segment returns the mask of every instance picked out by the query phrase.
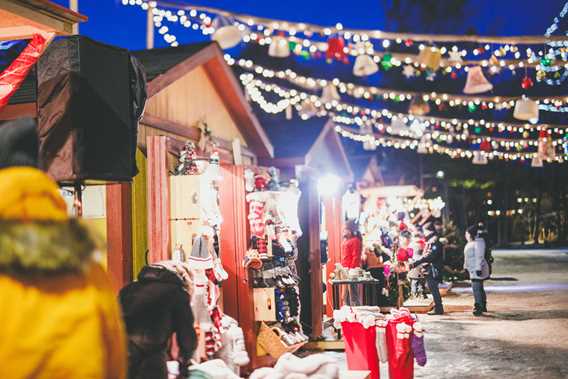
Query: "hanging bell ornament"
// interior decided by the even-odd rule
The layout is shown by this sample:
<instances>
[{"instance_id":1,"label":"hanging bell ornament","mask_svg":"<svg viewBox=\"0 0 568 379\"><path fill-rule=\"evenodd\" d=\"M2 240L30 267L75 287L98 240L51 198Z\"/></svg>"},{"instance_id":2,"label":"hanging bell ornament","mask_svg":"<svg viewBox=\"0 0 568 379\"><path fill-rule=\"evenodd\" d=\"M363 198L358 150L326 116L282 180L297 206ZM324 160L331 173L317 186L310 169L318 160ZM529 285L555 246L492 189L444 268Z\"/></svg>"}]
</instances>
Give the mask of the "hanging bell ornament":
<instances>
[{"instance_id":1,"label":"hanging bell ornament","mask_svg":"<svg viewBox=\"0 0 568 379\"><path fill-rule=\"evenodd\" d=\"M517 99L514 110L513 117L519 120L527 121L533 119L539 119L539 108L538 104L534 101L528 98L523 96L524 97L518 100Z\"/></svg>"},{"instance_id":2,"label":"hanging bell ornament","mask_svg":"<svg viewBox=\"0 0 568 379\"><path fill-rule=\"evenodd\" d=\"M231 48L239 44L242 38L241 32L235 24L235 20L232 18L219 15L213 20L212 26L215 30L212 36L213 40L217 41L222 49L226 49Z\"/></svg>"},{"instance_id":3,"label":"hanging bell ornament","mask_svg":"<svg viewBox=\"0 0 568 379\"><path fill-rule=\"evenodd\" d=\"M326 59L329 63L334 60L340 61L344 61L346 58L346 54L344 50L345 48L345 42L343 38L339 36L335 36L329 38L327 42L328 45L326 53Z\"/></svg>"},{"instance_id":4,"label":"hanging bell ornament","mask_svg":"<svg viewBox=\"0 0 568 379\"><path fill-rule=\"evenodd\" d=\"M360 77L369 76L377 72L379 68L376 62L374 62L373 58L368 55L360 55L356 57L356 59L353 68L353 75Z\"/></svg>"},{"instance_id":5,"label":"hanging bell ornament","mask_svg":"<svg viewBox=\"0 0 568 379\"><path fill-rule=\"evenodd\" d=\"M322 89L321 102L325 104L335 102L339 102L337 101L341 100L340 96L335 85L331 83L329 83Z\"/></svg>"},{"instance_id":6,"label":"hanging bell ornament","mask_svg":"<svg viewBox=\"0 0 568 379\"><path fill-rule=\"evenodd\" d=\"M534 82L533 81L530 77L526 76L522 79L521 83L521 87L524 89L528 89L533 87L534 86Z\"/></svg>"},{"instance_id":7,"label":"hanging bell ornament","mask_svg":"<svg viewBox=\"0 0 568 379\"><path fill-rule=\"evenodd\" d=\"M491 144L487 139L484 139L480 144L480 150L483 151L487 152L491 152L492 149Z\"/></svg>"},{"instance_id":8,"label":"hanging bell ornament","mask_svg":"<svg viewBox=\"0 0 568 379\"><path fill-rule=\"evenodd\" d=\"M486 79L480 66L476 66L474 67L470 67L467 78L465 86L463 92L467 94L476 94L485 92L489 91L493 89L493 85Z\"/></svg>"},{"instance_id":9,"label":"hanging bell ornament","mask_svg":"<svg viewBox=\"0 0 568 379\"><path fill-rule=\"evenodd\" d=\"M468 112L472 113L476 111L477 109L477 107L475 103L470 102L468 105Z\"/></svg>"}]
</instances>

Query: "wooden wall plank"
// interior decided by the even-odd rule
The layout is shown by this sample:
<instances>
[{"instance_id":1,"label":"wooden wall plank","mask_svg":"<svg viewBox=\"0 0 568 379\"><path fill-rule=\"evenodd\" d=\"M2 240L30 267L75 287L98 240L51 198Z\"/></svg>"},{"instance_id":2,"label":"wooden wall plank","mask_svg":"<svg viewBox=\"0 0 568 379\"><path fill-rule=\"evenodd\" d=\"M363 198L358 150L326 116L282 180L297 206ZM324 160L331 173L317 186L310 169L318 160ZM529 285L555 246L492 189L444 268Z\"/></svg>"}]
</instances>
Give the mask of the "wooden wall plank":
<instances>
[{"instance_id":1,"label":"wooden wall plank","mask_svg":"<svg viewBox=\"0 0 568 379\"><path fill-rule=\"evenodd\" d=\"M132 237L131 228L132 224L131 217L131 183L121 183L119 184L107 184L106 189L107 239L107 267L114 285L117 290L121 288L132 280Z\"/></svg>"},{"instance_id":2,"label":"wooden wall plank","mask_svg":"<svg viewBox=\"0 0 568 379\"><path fill-rule=\"evenodd\" d=\"M163 136L151 136L147 138L147 159L148 163L147 182L148 230L149 263L169 259L170 245L170 203L167 158L167 137Z\"/></svg>"},{"instance_id":3,"label":"wooden wall plank","mask_svg":"<svg viewBox=\"0 0 568 379\"><path fill-rule=\"evenodd\" d=\"M136 160L139 172L137 176L134 177L132 185L132 247L133 257L132 274L135 278L142 268L146 263L146 252L148 248L148 226L147 219L148 215L147 204L147 162L146 158L140 149L137 149L136 156Z\"/></svg>"}]
</instances>

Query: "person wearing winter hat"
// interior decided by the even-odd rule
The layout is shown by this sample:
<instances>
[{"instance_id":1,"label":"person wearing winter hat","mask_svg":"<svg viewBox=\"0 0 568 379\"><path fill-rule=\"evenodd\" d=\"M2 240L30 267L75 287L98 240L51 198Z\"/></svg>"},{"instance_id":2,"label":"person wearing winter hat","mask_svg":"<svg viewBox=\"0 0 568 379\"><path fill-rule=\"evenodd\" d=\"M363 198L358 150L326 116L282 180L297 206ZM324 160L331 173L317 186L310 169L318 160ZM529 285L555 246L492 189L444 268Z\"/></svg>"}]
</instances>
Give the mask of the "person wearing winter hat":
<instances>
[{"instance_id":1,"label":"person wearing winter hat","mask_svg":"<svg viewBox=\"0 0 568 379\"><path fill-rule=\"evenodd\" d=\"M119 297L122 307L128 335L128 349L129 379L164 379L168 378L167 364L170 338L176 332L176 340L179 347L179 378L185 378L188 374L187 368L197 344L197 337L194 327L194 318L190 302L190 295L192 291L192 280L189 268L181 262L164 261L143 267L138 276L138 280L125 286L120 290Z\"/></svg>"},{"instance_id":2,"label":"person wearing winter hat","mask_svg":"<svg viewBox=\"0 0 568 379\"><path fill-rule=\"evenodd\" d=\"M16 163L34 165L34 157L27 158L25 153L16 156L3 154L7 139L0 138L1 145L0 172L0 284L1 334L0 353L0 378L65 379L69 378L124 379L126 374L126 356L125 337L118 304L106 273L94 257L95 245L91 236L78 221L69 218L64 200L56 183L40 170L30 167L8 167ZM9 148L13 153L25 150L13 145Z\"/></svg>"}]
</instances>

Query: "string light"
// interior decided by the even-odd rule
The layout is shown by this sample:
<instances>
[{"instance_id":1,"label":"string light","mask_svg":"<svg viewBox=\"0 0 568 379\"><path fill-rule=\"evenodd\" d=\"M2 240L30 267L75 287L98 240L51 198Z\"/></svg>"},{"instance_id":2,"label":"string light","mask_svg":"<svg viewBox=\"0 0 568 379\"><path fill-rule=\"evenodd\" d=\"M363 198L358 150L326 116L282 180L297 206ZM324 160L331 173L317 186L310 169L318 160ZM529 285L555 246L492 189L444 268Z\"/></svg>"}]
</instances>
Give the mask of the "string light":
<instances>
[{"instance_id":1,"label":"string light","mask_svg":"<svg viewBox=\"0 0 568 379\"><path fill-rule=\"evenodd\" d=\"M351 83L341 81L336 78L329 80L318 78L303 76L289 69L276 71L266 68L255 63L251 60L241 59L236 60L231 59L228 63L237 65L245 70L252 71L269 79L275 78L287 80L296 85L313 89L321 89L331 83L336 86L341 93L345 93L351 96L368 99L378 96L382 96L383 100L404 101L408 101L415 97L420 96L426 101L433 101L438 105L445 103L452 107L466 107L471 104L478 104L489 109L510 109L514 107L516 100L521 99L520 95L516 97L508 96L479 96L475 97L432 92L426 93L393 90L370 86L363 86ZM544 103L539 109L549 111L558 111L567 112L568 108L557 109L568 103L568 96L555 96L553 97L536 97L532 99Z\"/></svg>"},{"instance_id":2,"label":"string light","mask_svg":"<svg viewBox=\"0 0 568 379\"><path fill-rule=\"evenodd\" d=\"M376 146L388 147L398 149L407 149L416 150L422 153L431 153L444 154L454 158L465 158L469 159L473 158L474 153L478 153L491 160L495 159L500 160L512 161L521 160L519 161L529 160L537 156L537 152L524 152L520 153L495 151L487 152L477 150L473 151L467 149L447 147L433 142L426 142L381 136L377 137L371 134L362 134L348 129L337 124L335 127L336 132L345 138L348 138L358 142L373 144ZM551 162L556 162L560 163L564 162L563 156L557 156L553 159L550 159Z\"/></svg>"},{"instance_id":3,"label":"string light","mask_svg":"<svg viewBox=\"0 0 568 379\"><path fill-rule=\"evenodd\" d=\"M269 44L272 36L286 32L290 41L306 48L309 52L326 51L328 47L327 42L312 39L317 34L327 37L333 34L339 34L349 41L352 37L354 43L365 42L367 48L362 50L357 47L349 45L345 48L348 55L354 56L365 54L374 55L379 61L385 53L376 52L373 43L369 40L378 40L388 47L394 42L401 45L407 46L409 37L416 41L420 41L421 35L389 33L378 31L363 31L347 30L340 24L333 27L319 27L303 23L283 22L232 13L211 8L191 6L179 8L187 8L190 16L195 23L191 28L206 30L208 35L215 31L210 25L210 18L207 14L219 14L237 19L236 23L243 31L244 36L243 41L249 43ZM538 66L538 62L534 61L534 56L527 53L526 60L515 59L511 60L500 59L499 64L486 64L492 68L500 66L506 67L513 71L518 68ZM457 70L461 68L467 71L467 64L481 64L480 60L459 62L443 59L440 64L441 68L451 67ZM418 56L410 54L399 54L387 53L395 58L394 65L399 67L402 60L420 66ZM500 56L504 58L510 51L518 52L519 50L515 44L511 46L507 44L492 51L490 56ZM487 37L475 36L475 40L490 42L501 45L506 41L512 40L516 37ZM469 52L463 50L462 56L473 55L476 50L478 56L488 52L487 46L481 46ZM166 19L171 22L181 22L181 18L169 11L165 11ZM528 40L520 38L518 44L542 44L545 40L535 39ZM156 2L143 1L139 4L132 2L125 4L123 5L138 5L148 4L144 7L157 8ZM474 36L453 36L456 41L470 41ZM436 36L426 35L422 41L436 41ZM449 53L449 46L441 46L440 51L444 53ZM299 30L306 36L302 39L296 35ZM258 35L258 31L263 31L263 37ZM304 53L293 48L294 53ZM189 21L184 18L183 26ZM424 44L419 45L423 50ZM395 34L395 38L388 37ZM550 67L559 67L555 64ZM542 49L537 53L542 54Z\"/></svg>"},{"instance_id":4,"label":"string light","mask_svg":"<svg viewBox=\"0 0 568 379\"><path fill-rule=\"evenodd\" d=\"M359 118L371 120L391 119L395 118L402 119L407 122L417 119L429 126L435 125L447 130L452 130L459 129L468 130L476 127L485 129L489 131L495 129L500 132L519 133L532 130L538 131L542 130L546 130L550 133L562 134L568 126L544 124L536 125L515 123L495 122L488 121L483 119L477 120L472 119L468 120L427 116L418 116L401 113L395 113L385 109L379 110L340 102L336 102L324 104L321 103L319 96L300 91L293 90L293 95L289 90L274 84L268 84L256 78L250 73L240 75L241 82L245 85L254 80L255 85L265 90L274 92L277 87L280 93L287 98L298 97L302 100L308 100L314 103L317 108L323 108L324 112L332 109L337 112L341 112L348 113Z\"/></svg>"}]
</instances>

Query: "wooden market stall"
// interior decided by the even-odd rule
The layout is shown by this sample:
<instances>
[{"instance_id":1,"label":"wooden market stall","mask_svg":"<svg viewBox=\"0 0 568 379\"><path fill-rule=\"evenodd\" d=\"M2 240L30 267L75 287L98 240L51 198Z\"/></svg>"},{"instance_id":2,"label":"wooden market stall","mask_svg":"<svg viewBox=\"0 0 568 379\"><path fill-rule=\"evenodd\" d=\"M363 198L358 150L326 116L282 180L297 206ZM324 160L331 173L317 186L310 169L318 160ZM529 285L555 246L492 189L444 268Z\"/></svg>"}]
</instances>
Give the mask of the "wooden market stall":
<instances>
[{"instance_id":1,"label":"wooden market stall","mask_svg":"<svg viewBox=\"0 0 568 379\"><path fill-rule=\"evenodd\" d=\"M353 173L342 143L336 132L332 121L328 121L315 132L304 133L302 129L318 127L299 123L299 130L282 129L269 131L269 135L276 144L275 159L261 159L262 164L279 168L285 177L299 176L302 193L300 201L300 218L303 234L298 243L300 254L298 261L298 268L301 279L300 294L302 305L302 323L310 327L310 336L315 339L321 337L323 326L323 291L322 284L327 281L322 275L320 236L323 227L327 233L328 243L328 255L327 272L331 272L336 262L340 262L343 222L342 217L341 200L345 185L353 181ZM343 186L327 196L321 196L318 192L318 180L326 175L334 175L341 179ZM331 288L327 284L326 299L326 313L331 314ZM325 225L322 225L322 207L325 211ZM294 137L296 141L287 141Z\"/></svg>"},{"instance_id":2,"label":"wooden market stall","mask_svg":"<svg viewBox=\"0 0 568 379\"><path fill-rule=\"evenodd\" d=\"M170 202L172 198L169 176L176 166L180 150L188 140L198 143L207 127L211 139L217 146L221 162L222 184L219 190L220 206L223 219L220 230L221 261L229 277L223 284L223 312L237 320L244 331L247 350L256 364L256 327L253 314L252 289L248 280L248 274L242 263L248 247L248 226L245 193L244 167L257 165L258 160L272 158L273 148L264 131L259 124L231 70L225 62L222 51L216 43L203 43L172 48L146 50L133 53L145 67L148 83L148 100L144 116L140 123L138 139L140 150L138 154L139 166L146 167L135 179L132 185L132 237L134 272L138 271L147 258L149 262L171 258L173 239L171 226ZM125 183L124 192L130 193Z\"/></svg>"}]
</instances>

